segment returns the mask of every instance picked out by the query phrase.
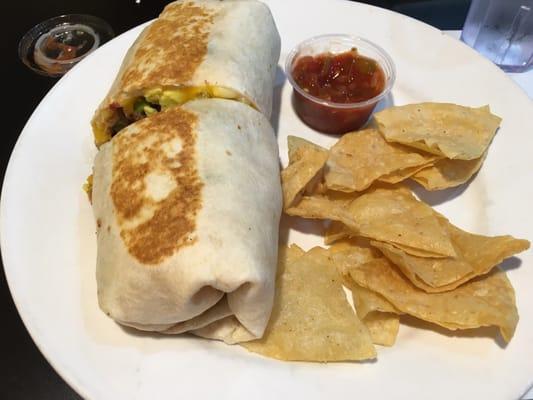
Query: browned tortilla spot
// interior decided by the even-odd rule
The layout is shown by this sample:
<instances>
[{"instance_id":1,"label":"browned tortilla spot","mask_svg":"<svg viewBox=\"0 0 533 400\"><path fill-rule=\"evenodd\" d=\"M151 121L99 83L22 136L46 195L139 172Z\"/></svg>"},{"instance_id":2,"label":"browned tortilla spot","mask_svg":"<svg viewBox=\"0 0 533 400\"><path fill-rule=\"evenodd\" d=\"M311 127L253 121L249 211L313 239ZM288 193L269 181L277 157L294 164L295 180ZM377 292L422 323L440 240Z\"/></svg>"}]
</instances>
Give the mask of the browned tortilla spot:
<instances>
[{"instance_id":1,"label":"browned tortilla spot","mask_svg":"<svg viewBox=\"0 0 533 400\"><path fill-rule=\"evenodd\" d=\"M168 82L186 82L190 80L198 67L202 62L207 52L208 37L215 13L189 2L181 3L176 3L169 4L160 16L149 28L145 38L135 54L136 62L123 73L121 84L125 90L131 85L142 82L144 87L160 86L162 77ZM154 66L153 60L159 60Z\"/></svg>"},{"instance_id":2,"label":"browned tortilla spot","mask_svg":"<svg viewBox=\"0 0 533 400\"><path fill-rule=\"evenodd\" d=\"M130 253L141 262L147 264L157 264L174 253L182 247L195 243L196 217L202 205L201 192L203 185L197 172L195 148L197 116L185 110L176 108L165 112L156 114L133 125L134 132L117 135L113 140L113 179L111 187L111 194L122 238ZM176 187L163 199L156 201L146 193L145 177L153 171L172 178ZM179 139L181 143L181 151L175 157L169 158L162 147L174 139ZM142 211L153 210L151 217L136 224L134 219L142 217ZM133 221L134 226L126 226Z\"/></svg>"}]
</instances>

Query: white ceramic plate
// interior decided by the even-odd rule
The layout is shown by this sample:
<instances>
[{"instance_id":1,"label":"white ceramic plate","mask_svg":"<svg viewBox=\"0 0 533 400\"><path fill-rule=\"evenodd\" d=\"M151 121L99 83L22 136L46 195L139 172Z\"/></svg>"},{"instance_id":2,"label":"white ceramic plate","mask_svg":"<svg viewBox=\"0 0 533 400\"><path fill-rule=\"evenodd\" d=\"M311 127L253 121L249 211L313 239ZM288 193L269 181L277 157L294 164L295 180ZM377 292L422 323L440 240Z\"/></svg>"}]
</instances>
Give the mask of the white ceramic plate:
<instances>
[{"instance_id":1,"label":"white ceramic plate","mask_svg":"<svg viewBox=\"0 0 533 400\"><path fill-rule=\"evenodd\" d=\"M533 382L533 274L531 250L515 259L505 265L516 291L521 319L514 338L505 350L489 335L493 330L480 330L465 336L446 335L431 329L402 325L396 346L380 349L378 362L325 364L279 362L248 353L241 347L187 337L163 337L140 334L121 328L98 310L95 280L95 228L89 203L80 187L91 170L94 149L89 123L93 111L108 90L126 50L140 32L139 26L100 48L59 81L35 111L23 131L10 160L3 188L1 210L1 244L8 284L23 321L42 352L67 382L86 398L160 398L317 398L354 397L361 398L504 399L519 398ZM383 46L396 62L398 77L393 92L394 104L425 101L445 101L475 106L487 104L504 120L481 171L469 186L423 197L462 227L485 234L510 234L533 239L533 165L531 154L533 147L533 105L523 92L497 68L454 39L426 25L381 9L345 1L269 1L283 40L282 62L289 50L300 41L313 35L329 33L350 33L365 37ZM276 89L278 108L275 117L282 159L286 163L286 135L296 134L326 145L335 139L309 130L296 118L290 104L291 89L280 74ZM311 225L297 222L288 238L307 248L320 242Z\"/></svg>"}]
</instances>

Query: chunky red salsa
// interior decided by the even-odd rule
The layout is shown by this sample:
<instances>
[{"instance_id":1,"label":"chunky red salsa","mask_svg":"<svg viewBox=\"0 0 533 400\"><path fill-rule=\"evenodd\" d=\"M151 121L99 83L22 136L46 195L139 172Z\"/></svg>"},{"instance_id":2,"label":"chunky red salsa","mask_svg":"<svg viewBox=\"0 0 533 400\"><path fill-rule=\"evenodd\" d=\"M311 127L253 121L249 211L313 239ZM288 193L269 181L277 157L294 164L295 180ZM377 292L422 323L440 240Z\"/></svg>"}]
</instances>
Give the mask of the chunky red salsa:
<instances>
[{"instance_id":1,"label":"chunky red salsa","mask_svg":"<svg viewBox=\"0 0 533 400\"><path fill-rule=\"evenodd\" d=\"M305 96L298 91L294 91L294 108L303 121L313 128L323 132L338 134L358 129L366 123L376 104L375 102L363 105L355 104L374 98L383 92L386 82L386 76L380 65L374 60L358 54L355 48L350 51L338 54L326 53L313 56L302 56L293 63L292 70L292 77L301 90L315 97L335 104L323 104Z\"/></svg>"},{"instance_id":2,"label":"chunky red salsa","mask_svg":"<svg viewBox=\"0 0 533 400\"><path fill-rule=\"evenodd\" d=\"M293 77L296 83L304 90L315 97L337 103L351 103L364 101L379 95L385 86L385 76L383 71L376 61L358 54L356 48L350 51L338 54L327 53L314 56L303 56L296 61L293 68Z\"/></svg>"}]
</instances>

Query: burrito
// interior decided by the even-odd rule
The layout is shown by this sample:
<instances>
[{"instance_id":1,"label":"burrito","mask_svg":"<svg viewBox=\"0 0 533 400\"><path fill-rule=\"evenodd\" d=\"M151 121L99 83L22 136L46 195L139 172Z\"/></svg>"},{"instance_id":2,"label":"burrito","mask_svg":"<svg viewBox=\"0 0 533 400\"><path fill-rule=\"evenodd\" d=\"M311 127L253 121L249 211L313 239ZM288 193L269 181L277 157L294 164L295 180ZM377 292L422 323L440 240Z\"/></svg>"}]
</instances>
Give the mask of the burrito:
<instances>
[{"instance_id":1,"label":"burrito","mask_svg":"<svg viewBox=\"0 0 533 400\"><path fill-rule=\"evenodd\" d=\"M96 271L99 304L102 310L119 323L143 330L167 333L191 332L232 343L255 339L262 336L272 308L277 260L278 233L282 202L279 169L278 149L274 133L266 117L251 107L236 101L221 99L197 99L180 106L170 108L131 124L102 146L95 159L92 195L93 209L97 225L97 262Z\"/></svg>"},{"instance_id":2,"label":"burrito","mask_svg":"<svg viewBox=\"0 0 533 400\"><path fill-rule=\"evenodd\" d=\"M270 116L272 105L272 91L280 49L280 38L269 8L261 2L249 0L189 0L170 3L156 20L143 31L126 55L116 79L106 97L97 110L92 121L95 144L99 146L109 140L116 133L133 122L172 106L179 105L196 98L221 98L239 101L257 109L266 116Z\"/></svg>"}]
</instances>

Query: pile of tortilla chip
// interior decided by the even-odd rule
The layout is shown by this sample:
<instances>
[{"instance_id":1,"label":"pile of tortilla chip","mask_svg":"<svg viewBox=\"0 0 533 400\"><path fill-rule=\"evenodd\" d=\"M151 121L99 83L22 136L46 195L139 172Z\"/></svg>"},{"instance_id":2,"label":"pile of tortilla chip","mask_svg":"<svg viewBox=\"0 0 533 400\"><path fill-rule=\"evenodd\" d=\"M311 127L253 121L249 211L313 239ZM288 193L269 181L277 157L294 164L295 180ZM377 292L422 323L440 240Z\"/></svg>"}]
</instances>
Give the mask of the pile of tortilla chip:
<instances>
[{"instance_id":1,"label":"pile of tortilla chip","mask_svg":"<svg viewBox=\"0 0 533 400\"><path fill-rule=\"evenodd\" d=\"M469 179L480 167L500 121L485 107L475 109L449 104L425 103L387 109L374 115L378 129L368 129L347 134L328 150L300 138L289 137L289 165L281 172L285 212L290 215L329 221L323 238L328 248L314 248L306 253L295 245L281 250L275 302L271 320L263 339L244 344L249 350L283 360L331 361L370 359L376 356L374 344L389 346L394 344L400 323L400 315L405 314L450 330L470 329L489 326L497 327L506 343L512 338L518 321L514 290L504 271L497 267L503 260L529 248L530 242L507 235L491 237L467 232L454 225L445 217L415 197L412 191L398 182L410 177L430 190L458 185ZM343 286L351 290L355 312L351 308L343 290Z\"/></svg>"},{"instance_id":2,"label":"pile of tortilla chip","mask_svg":"<svg viewBox=\"0 0 533 400\"><path fill-rule=\"evenodd\" d=\"M502 119L490 113L489 107L471 108L453 104L431 103L421 103L389 108L375 114L375 124L378 129L369 129L344 135L330 150L325 170L325 184L328 189L346 192L363 191L376 181L395 183L410 178L423 186L426 190L439 190L459 185L469 180L480 168L486 156L488 148Z\"/></svg>"}]
</instances>

